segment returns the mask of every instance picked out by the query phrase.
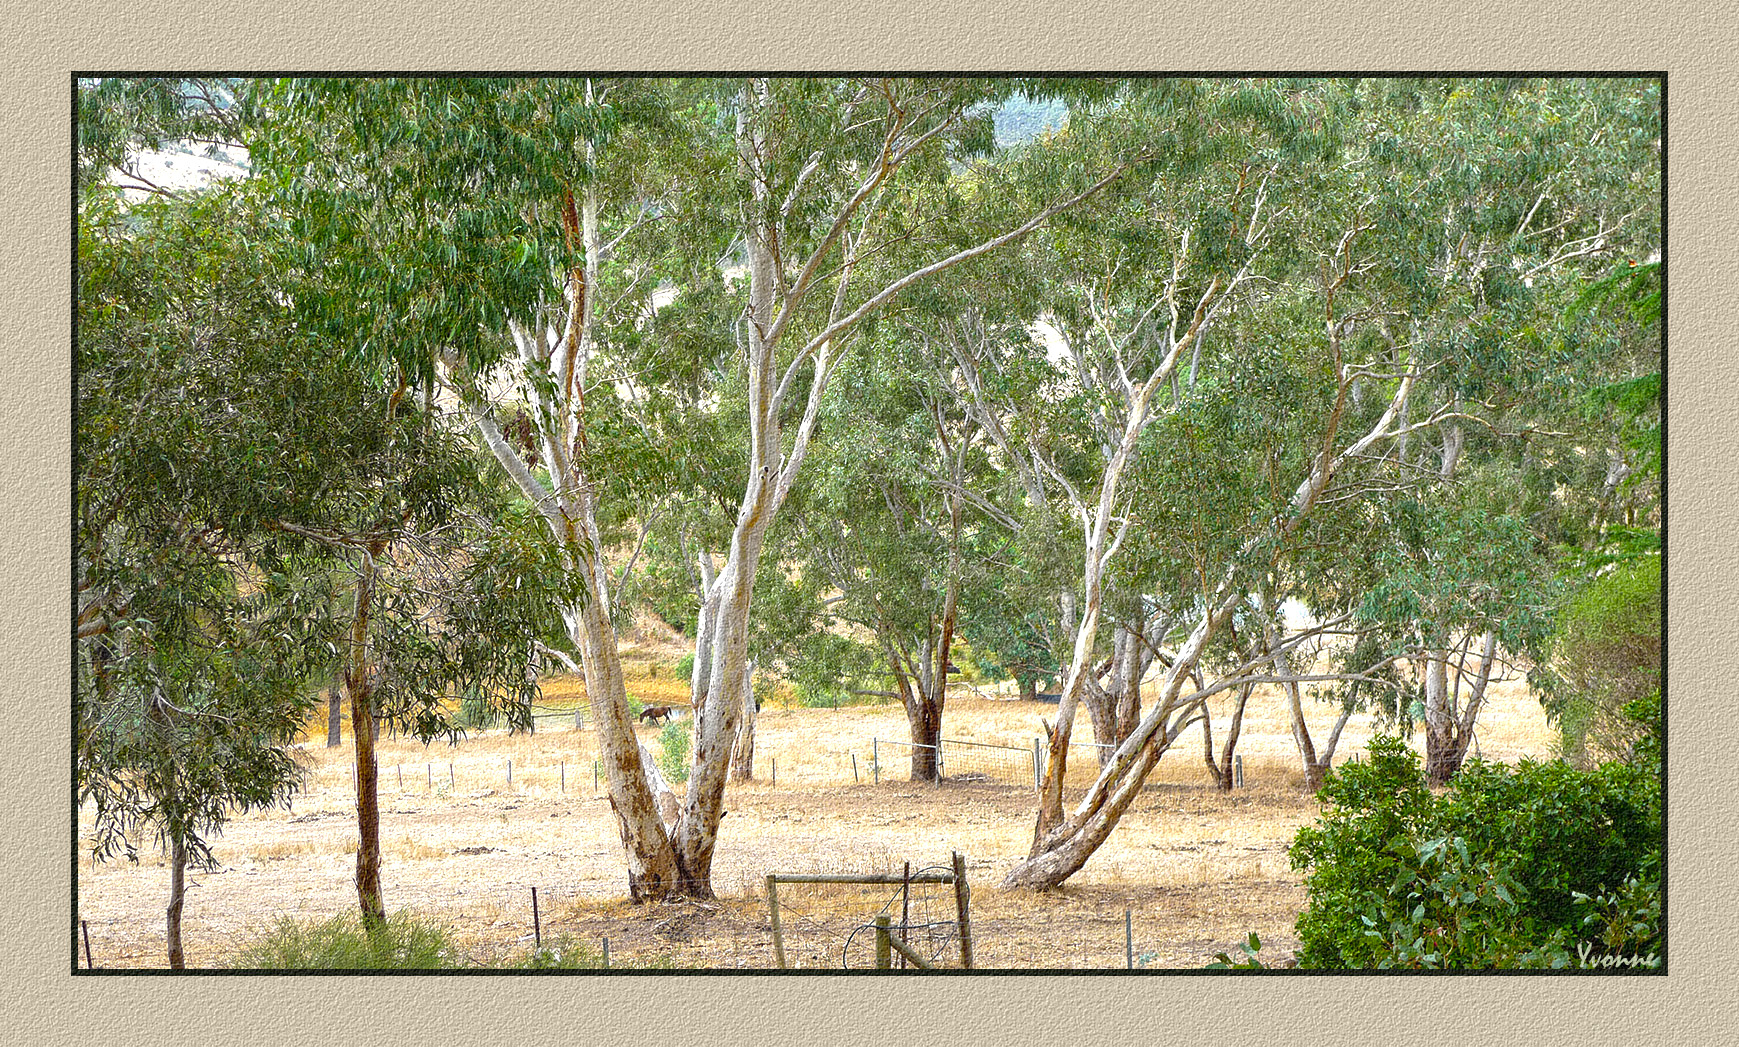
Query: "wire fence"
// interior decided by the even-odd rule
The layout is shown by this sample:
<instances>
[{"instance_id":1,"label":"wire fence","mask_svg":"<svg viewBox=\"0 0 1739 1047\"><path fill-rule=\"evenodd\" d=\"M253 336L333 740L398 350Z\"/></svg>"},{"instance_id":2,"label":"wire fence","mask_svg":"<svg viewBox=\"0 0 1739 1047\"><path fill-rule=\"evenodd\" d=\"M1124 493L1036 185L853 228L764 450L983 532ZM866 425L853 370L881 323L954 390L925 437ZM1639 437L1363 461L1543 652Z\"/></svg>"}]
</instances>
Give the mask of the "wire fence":
<instances>
[{"instance_id":1,"label":"wire fence","mask_svg":"<svg viewBox=\"0 0 1739 1047\"><path fill-rule=\"evenodd\" d=\"M830 787L914 780L914 755L923 749L935 752L936 777L920 779L934 785L984 783L1038 790L1048 755L1043 740L1036 737L1028 747L943 738L936 746L873 736L861 750L802 750L755 754L752 782L772 787L800 785ZM461 747L433 759L402 761L381 758L377 788L382 795L447 797L508 793L530 797L601 796L606 788L593 740L586 734L576 739L571 760L465 753ZM355 769L347 763L332 763L316 769L304 768L299 793L306 798L334 789L355 790ZM1064 777L1067 788L1090 785L1100 771L1098 753L1111 747L1092 743L1071 743L1072 754ZM557 730L571 731L572 714L565 715Z\"/></svg>"},{"instance_id":2,"label":"wire fence","mask_svg":"<svg viewBox=\"0 0 1739 1047\"><path fill-rule=\"evenodd\" d=\"M769 913L774 929L776 962L787 968L875 968L877 964L876 917L887 917L891 936L933 966L956 966L961 943L953 867L935 866L914 870L908 862L901 873L863 876L848 874L776 874L768 877ZM896 956L894 967L908 967L904 954Z\"/></svg>"}]
</instances>

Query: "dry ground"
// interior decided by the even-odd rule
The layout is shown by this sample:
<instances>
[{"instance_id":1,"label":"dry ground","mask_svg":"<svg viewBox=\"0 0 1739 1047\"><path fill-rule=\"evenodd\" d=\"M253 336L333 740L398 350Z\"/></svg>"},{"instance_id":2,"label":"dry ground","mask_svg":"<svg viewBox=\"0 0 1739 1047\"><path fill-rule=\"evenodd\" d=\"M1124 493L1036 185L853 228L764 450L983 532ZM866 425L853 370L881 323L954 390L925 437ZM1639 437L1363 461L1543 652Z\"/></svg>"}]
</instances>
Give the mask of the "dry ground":
<instances>
[{"instance_id":1,"label":"dry ground","mask_svg":"<svg viewBox=\"0 0 1739 1047\"><path fill-rule=\"evenodd\" d=\"M1208 786L1198 729L1184 734L1106 845L1063 888L1040 896L994 886L1027 851L1033 819L1031 744L1056 707L967 693L949 698L943 737L1011 747L950 752L941 787L904 782L898 742L910 738L898 706L810 709L768 704L758 720L757 782L730 786L714 869L718 902L636 907L626 902L623 858L606 800L593 785L593 733L542 720L535 735L476 732L456 745L381 738L383 885L388 907L444 922L474 959L521 955L532 946L531 888L538 888L544 935L564 933L597 947L606 936L615 961L662 958L684 967L766 968L774 962L764 886L768 872L892 872L946 863L954 850L967 857L977 964L997 968L1102 968L1126 965L1125 912L1138 962L1146 967L1200 967L1254 930L1277 959L1296 947L1292 924L1307 898L1285 852L1296 830L1314 818L1278 696L1259 693L1250 703L1242 739L1247 788L1225 795ZM191 875L183 931L190 966L217 966L283 914L321 918L353 907L355 834L350 742L326 749L321 728L301 750L308 783L290 808L239 815L213 846L219 868ZM155 967L164 964L163 918L169 871L154 850L142 846L140 863L93 864L85 846L78 860L78 904L98 967ZM1549 755L1551 737L1535 699L1515 681L1498 685L1479 727L1482 754L1503 760ZM817 926L827 902L817 891L794 887L780 890L792 964L839 967L843 934ZM683 697L687 689L643 650L631 671L630 692L650 704ZM544 681L546 699L557 704L583 698L583 684L559 676ZM1362 748L1372 725L1359 716L1345 730L1336 761ZM867 922L892 893L855 900ZM1083 748L1072 758L1084 785L1094 756ZM1324 734L1333 721L1326 707L1314 710L1313 729ZM657 727L639 734L656 751ZM1083 715L1076 734L1091 735Z\"/></svg>"}]
</instances>

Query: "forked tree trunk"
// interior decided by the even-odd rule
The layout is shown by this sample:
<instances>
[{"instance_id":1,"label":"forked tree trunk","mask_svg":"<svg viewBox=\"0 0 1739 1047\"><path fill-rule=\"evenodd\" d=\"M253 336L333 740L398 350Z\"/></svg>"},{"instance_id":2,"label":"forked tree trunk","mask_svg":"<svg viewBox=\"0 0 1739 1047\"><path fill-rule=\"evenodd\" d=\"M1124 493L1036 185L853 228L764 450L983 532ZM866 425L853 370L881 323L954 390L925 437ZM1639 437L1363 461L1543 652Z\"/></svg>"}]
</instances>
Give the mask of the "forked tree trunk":
<instances>
[{"instance_id":1,"label":"forked tree trunk","mask_svg":"<svg viewBox=\"0 0 1739 1047\"><path fill-rule=\"evenodd\" d=\"M1194 672L1205 647L1242 598L1238 583L1243 574L1235 566L1228 567L1188 638L1183 642L1159 683L1153 707L1119 749L1069 817L1038 837L1029 858L1013 867L1001 886L1045 890L1056 886L1078 871L1110 834L1160 758L1182 730L1196 722L1202 698L1181 700L1184 683ZM1336 455L1331 450L1341 411L1338 401L1324 434L1323 447L1292 497L1292 516L1273 537L1286 538L1301 525L1339 467L1392 433L1390 426L1409 396L1414 378L1403 377L1387 410L1365 434ZM1249 556L1261 539L1252 538L1239 552ZM1347 383L1343 373L1340 397L1344 399ZM1081 664L1077 645L1076 672Z\"/></svg>"},{"instance_id":2,"label":"forked tree trunk","mask_svg":"<svg viewBox=\"0 0 1739 1047\"><path fill-rule=\"evenodd\" d=\"M1109 762L1112 750L1133 732L1140 719L1141 682L1153 659L1154 638L1146 635L1142 622L1118 622L1114 631L1112 656L1105 665L1103 684L1090 675L1082 700L1088 707L1098 751L1098 763L1102 767ZM1164 623L1156 621L1153 632L1163 632Z\"/></svg>"},{"instance_id":3,"label":"forked tree trunk","mask_svg":"<svg viewBox=\"0 0 1739 1047\"><path fill-rule=\"evenodd\" d=\"M1196 722L1203 699L1185 701L1180 697L1208 643L1239 600L1227 578L1217 601L1204 613L1159 682L1153 706L1129 738L1123 741L1075 809L1035 843L1032 853L1005 876L1002 887L1047 890L1058 885L1079 870L1115 828L1125 810L1134 801L1155 765L1184 729Z\"/></svg>"},{"instance_id":4,"label":"forked tree trunk","mask_svg":"<svg viewBox=\"0 0 1739 1047\"><path fill-rule=\"evenodd\" d=\"M582 653L582 665L608 798L627 857L629 896L634 903L661 900L682 880L654 789L643 770L641 750L630 719L621 664L607 608L597 599L589 599L568 612L570 638Z\"/></svg>"},{"instance_id":5,"label":"forked tree trunk","mask_svg":"<svg viewBox=\"0 0 1739 1047\"><path fill-rule=\"evenodd\" d=\"M932 687L933 682L913 672L908 663L901 660L898 651L885 640L884 647L895 670L896 689L907 715L912 747L910 781L933 783L939 781L941 769L939 759L940 729L942 720L942 695Z\"/></svg>"},{"instance_id":6,"label":"forked tree trunk","mask_svg":"<svg viewBox=\"0 0 1739 1047\"><path fill-rule=\"evenodd\" d=\"M1203 710L1204 761L1218 791L1229 792L1234 788L1234 759L1247 703L1254 689L1254 683L1247 683L1240 687L1237 701L1227 728L1227 735L1217 758L1214 749L1211 722L1205 704Z\"/></svg>"},{"instance_id":7,"label":"forked tree trunk","mask_svg":"<svg viewBox=\"0 0 1739 1047\"><path fill-rule=\"evenodd\" d=\"M1448 783L1461 768L1474 737L1474 729L1495 661L1496 650L1495 635L1488 631L1481 637L1481 651L1476 655L1466 652L1435 651L1427 653L1425 671L1425 773L1430 784L1439 786ZM1462 680L1468 680L1469 688L1466 704L1460 704L1459 693ZM1467 672L1470 658L1474 661L1473 673ZM1455 679L1452 687L1449 679L1452 667Z\"/></svg>"}]
</instances>

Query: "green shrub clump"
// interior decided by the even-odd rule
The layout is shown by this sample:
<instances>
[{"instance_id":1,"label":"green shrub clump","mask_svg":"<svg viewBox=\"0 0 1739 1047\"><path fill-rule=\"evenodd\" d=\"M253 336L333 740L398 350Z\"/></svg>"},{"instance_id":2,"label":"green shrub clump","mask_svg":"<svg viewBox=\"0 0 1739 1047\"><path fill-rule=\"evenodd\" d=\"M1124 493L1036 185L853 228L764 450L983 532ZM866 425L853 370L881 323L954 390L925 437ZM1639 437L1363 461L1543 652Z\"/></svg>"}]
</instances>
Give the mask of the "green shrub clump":
<instances>
[{"instance_id":1,"label":"green shrub clump","mask_svg":"<svg viewBox=\"0 0 1739 1047\"><path fill-rule=\"evenodd\" d=\"M1298 921L1300 968L1500 968L1658 965L1665 948L1659 908L1662 828L1658 767L1613 762L1585 772L1563 763L1525 761L1517 768L1471 760L1442 796L1428 789L1417 756L1397 738L1379 736L1370 743L1370 761L1345 765L1332 774L1320 795L1326 811L1316 824L1300 830L1290 851L1293 867L1306 869L1310 902Z\"/></svg>"},{"instance_id":2,"label":"green shrub clump","mask_svg":"<svg viewBox=\"0 0 1739 1047\"><path fill-rule=\"evenodd\" d=\"M407 913L393 914L373 936L366 931L357 912L349 912L305 923L288 916L281 917L267 934L246 948L228 964L236 969L307 970L448 969L459 965L446 929L438 924L419 919Z\"/></svg>"},{"instance_id":3,"label":"green shrub clump","mask_svg":"<svg viewBox=\"0 0 1739 1047\"><path fill-rule=\"evenodd\" d=\"M665 724L659 736L659 752L657 758L658 766L672 783L686 783L689 776L689 757L692 741L692 719L671 720Z\"/></svg>"},{"instance_id":4,"label":"green shrub clump","mask_svg":"<svg viewBox=\"0 0 1739 1047\"><path fill-rule=\"evenodd\" d=\"M395 914L372 936L365 929L358 914L351 912L303 923L291 917L281 917L268 933L231 960L228 966L235 969L297 971L505 969L510 970L585 970L606 968L601 951L564 935L546 938L542 946L523 955L486 963L474 961L453 945L448 930L440 924L403 913ZM676 965L668 956L613 961L609 966L638 969L670 969Z\"/></svg>"}]
</instances>

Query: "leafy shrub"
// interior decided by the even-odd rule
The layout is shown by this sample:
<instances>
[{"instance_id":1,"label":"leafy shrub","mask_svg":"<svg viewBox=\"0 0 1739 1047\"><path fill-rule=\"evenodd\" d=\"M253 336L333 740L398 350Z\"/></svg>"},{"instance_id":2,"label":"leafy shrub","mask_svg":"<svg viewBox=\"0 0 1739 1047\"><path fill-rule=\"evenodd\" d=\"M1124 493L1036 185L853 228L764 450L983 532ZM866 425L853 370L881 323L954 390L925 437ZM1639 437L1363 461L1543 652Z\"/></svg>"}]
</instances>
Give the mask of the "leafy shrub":
<instances>
[{"instance_id":1,"label":"leafy shrub","mask_svg":"<svg viewBox=\"0 0 1739 1047\"><path fill-rule=\"evenodd\" d=\"M356 913L349 912L328 918L302 922L288 916L280 918L273 929L231 961L230 968L310 971L448 969L486 967L511 970L600 969L605 966L601 951L562 935L545 941L543 946L522 957L486 964L474 963L451 943L449 931L440 924L403 913L393 915L379 934L369 937ZM642 969L670 969L676 965L670 957L661 956L627 961L612 960L611 967Z\"/></svg>"},{"instance_id":2,"label":"leafy shrub","mask_svg":"<svg viewBox=\"0 0 1739 1047\"><path fill-rule=\"evenodd\" d=\"M1301 829L1290 851L1294 868L1306 868L1310 903L1299 919L1300 967L1561 967L1575 965L1590 948L1603 954L1656 952L1664 944L1659 921L1658 868L1662 828L1658 777L1647 768L1612 763L1584 772L1560 762L1526 762L1515 768L1471 760L1442 797L1428 790L1417 756L1396 738L1380 736L1371 741L1369 763L1348 764L1331 775L1320 795L1327 809L1317 824Z\"/></svg>"},{"instance_id":3,"label":"leafy shrub","mask_svg":"<svg viewBox=\"0 0 1739 1047\"><path fill-rule=\"evenodd\" d=\"M1259 955L1261 944L1259 937L1255 932L1251 932L1246 941L1237 944L1241 955L1236 961L1226 952L1216 954L1215 961L1206 965L1206 969L1267 969L1267 965L1262 962Z\"/></svg>"},{"instance_id":4,"label":"leafy shrub","mask_svg":"<svg viewBox=\"0 0 1739 1047\"><path fill-rule=\"evenodd\" d=\"M1549 665L1538 677L1547 694L1546 709L1556 719L1565 758L1586 766L1600 759L1629 759L1645 729L1627 707L1659 689L1661 656L1662 582L1660 557L1644 555L1620 563L1581 586L1560 611Z\"/></svg>"},{"instance_id":5,"label":"leafy shrub","mask_svg":"<svg viewBox=\"0 0 1739 1047\"><path fill-rule=\"evenodd\" d=\"M692 651L687 653L678 661L675 671L676 675L679 679L692 680L695 656Z\"/></svg>"},{"instance_id":6,"label":"leafy shrub","mask_svg":"<svg viewBox=\"0 0 1739 1047\"><path fill-rule=\"evenodd\" d=\"M658 766L672 783L685 783L689 776L689 756L692 738L692 720L671 720L665 724L659 736Z\"/></svg>"}]
</instances>

